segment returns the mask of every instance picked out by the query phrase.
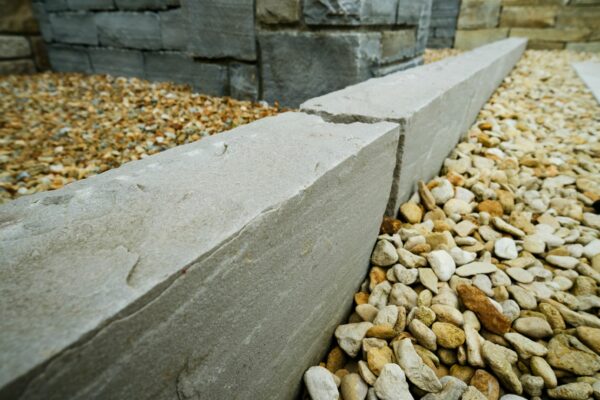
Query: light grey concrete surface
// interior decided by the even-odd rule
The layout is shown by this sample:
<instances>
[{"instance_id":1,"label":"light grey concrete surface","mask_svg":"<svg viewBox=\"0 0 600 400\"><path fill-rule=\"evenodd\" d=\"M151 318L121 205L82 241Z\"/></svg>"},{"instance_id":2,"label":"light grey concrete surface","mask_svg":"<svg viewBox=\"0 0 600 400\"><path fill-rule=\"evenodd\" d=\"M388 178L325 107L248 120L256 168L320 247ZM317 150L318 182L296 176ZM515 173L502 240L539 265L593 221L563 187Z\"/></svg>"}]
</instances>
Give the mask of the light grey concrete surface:
<instances>
[{"instance_id":1,"label":"light grey concrete surface","mask_svg":"<svg viewBox=\"0 0 600 400\"><path fill-rule=\"evenodd\" d=\"M352 295L366 274L369 256L388 200L399 137L399 126L390 122L339 124L327 123L317 116L293 112L259 121L195 143L179 147L68 186L60 190L23 197L0 207L0 398L39 399L290 399L299 391L303 371L324 355L334 329L351 308Z\"/></svg>"},{"instance_id":2,"label":"light grey concrete surface","mask_svg":"<svg viewBox=\"0 0 600 400\"><path fill-rule=\"evenodd\" d=\"M586 61L588 62L584 62L574 63L572 65L580 77L588 87L598 102L600 103L600 62Z\"/></svg>"},{"instance_id":3,"label":"light grey concrete surface","mask_svg":"<svg viewBox=\"0 0 600 400\"><path fill-rule=\"evenodd\" d=\"M404 137L398 150L398 158L391 198L386 213L395 216L400 205L416 188L418 180L427 180L437 174L445 158L475 119L480 109L517 62L526 46L526 39L514 38L497 42L442 61L367 81L305 102L300 108L304 111L321 115L328 120L340 122L359 121L367 122L388 121L399 123Z\"/></svg>"}]
</instances>

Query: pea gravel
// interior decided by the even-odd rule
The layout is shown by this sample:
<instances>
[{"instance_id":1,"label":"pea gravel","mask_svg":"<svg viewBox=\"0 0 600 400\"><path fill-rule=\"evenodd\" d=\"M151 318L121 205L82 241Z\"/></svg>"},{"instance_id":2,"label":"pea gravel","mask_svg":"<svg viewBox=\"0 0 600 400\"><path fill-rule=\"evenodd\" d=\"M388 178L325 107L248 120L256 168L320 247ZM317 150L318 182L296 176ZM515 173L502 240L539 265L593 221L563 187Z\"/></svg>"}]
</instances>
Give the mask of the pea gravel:
<instances>
[{"instance_id":1,"label":"pea gravel","mask_svg":"<svg viewBox=\"0 0 600 400\"><path fill-rule=\"evenodd\" d=\"M13 75L0 77L0 203L25 195L41 191L57 189L71 182L91 176L119 166L124 163L143 158L175 146L195 141L280 112L279 106L235 100L225 97L212 97L192 93L189 87L167 83L155 83L133 78L118 78L105 75L89 75L57 73L45 73L30 75Z\"/></svg>"}]
</instances>

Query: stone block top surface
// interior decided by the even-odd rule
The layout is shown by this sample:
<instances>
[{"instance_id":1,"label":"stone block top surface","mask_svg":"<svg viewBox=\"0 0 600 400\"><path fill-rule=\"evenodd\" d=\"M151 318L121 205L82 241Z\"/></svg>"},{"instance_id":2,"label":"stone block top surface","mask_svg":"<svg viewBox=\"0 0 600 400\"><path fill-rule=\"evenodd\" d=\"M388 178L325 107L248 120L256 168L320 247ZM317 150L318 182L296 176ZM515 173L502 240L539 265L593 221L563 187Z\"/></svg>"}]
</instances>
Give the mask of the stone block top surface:
<instances>
[{"instance_id":1,"label":"stone block top surface","mask_svg":"<svg viewBox=\"0 0 600 400\"><path fill-rule=\"evenodd\" d=\"M385 139L395 146L398 140L398 125L390 123L341 125L324 122L320 117L298 113L288 113L259 121L188 145L184 145L70 185L60 190L41 193L19 199L0 207L0 290L3 299L0 306L0 393L19 379L39 373L47 362L67 349L82 346L103 328L116 321L122 321L158 299L192 265L206 259L236 237L249 224L269 212L277 212L280 204L306 190L319 179L372 143ZM272 235L278 235L276 226Z\"/></svg>"},{"instance_id":2,"label":"stone block top surface","mask_svg":"<svg viewBox=\"0 0 600 400\"><path fill-rule=\"evenodd\" d=\"M310 99L301 105L301 109L325 115L335 116L337 120L361 120L365 121L382 120L400 122L409 118L447 91L487 65L496 62L505 54L525 44L527 40L519 38L513 38L496 42L476 49L470 52L434 63L369 80L326 95Z\"/></svg>"}]
</instances>

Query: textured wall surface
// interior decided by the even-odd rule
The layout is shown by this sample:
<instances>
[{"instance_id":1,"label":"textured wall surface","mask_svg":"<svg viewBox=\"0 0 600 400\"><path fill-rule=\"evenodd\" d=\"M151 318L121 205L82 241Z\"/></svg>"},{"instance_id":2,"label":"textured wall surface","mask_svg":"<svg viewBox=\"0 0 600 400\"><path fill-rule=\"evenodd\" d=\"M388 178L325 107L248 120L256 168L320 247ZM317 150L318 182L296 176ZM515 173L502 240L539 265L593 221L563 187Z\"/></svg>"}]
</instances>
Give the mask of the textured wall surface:
<instances>
[{"instance_id":1,"label":"textured wall surface","mask_svg":"<svg viewBox=\"0 0 600 400\"><path fill-rule=\"evenodd\" d=\"M431 0L127 0L54 0L34 3L42 33L49 46L50 60L54 70L134 76L155 80L170 80L189 84L199 92L255 100L280 101L283 105L296 106L308 98L347 86L369 78L404 69L420 64L430 29Z\"/></svg>"},{"instance_id":2,"label":"textured wall surface","mask_svg":"<svg viewBox=\"0 0 600 400\"><path fill-rule=\"evenodd\" d=\"M30 0L0 0L0 75L11 74L31 73L37 71L41 71L49 68L44 42L41 38L37 22L34 17Z\"/></svg>"},{"instance_id":3,"label":"textured wall surface","mask_svg":"<svg viewBox=\"0 0 600 400\"><path fill-rule=\"evenodd\" d=\"M600 0L462 0L455 41L455 48L470 49L497 40L508 37L525 37L529 39L528 46L534 49L568 49L580 51L589 51L600 52Z\"/></svg>"},{"instance_id":4,"label":"textured wall surface","mask_svg":"<svg viewBox=\"0 0 600 400\"><path fill-rule=\"evenodd\" d=\"M454 43L454 38L456 34L456 30L457 20L460 8L460 4L461 0L433 0L429 35L427 45L428 48L452 48Z\"/></svg>"}]
</instances>

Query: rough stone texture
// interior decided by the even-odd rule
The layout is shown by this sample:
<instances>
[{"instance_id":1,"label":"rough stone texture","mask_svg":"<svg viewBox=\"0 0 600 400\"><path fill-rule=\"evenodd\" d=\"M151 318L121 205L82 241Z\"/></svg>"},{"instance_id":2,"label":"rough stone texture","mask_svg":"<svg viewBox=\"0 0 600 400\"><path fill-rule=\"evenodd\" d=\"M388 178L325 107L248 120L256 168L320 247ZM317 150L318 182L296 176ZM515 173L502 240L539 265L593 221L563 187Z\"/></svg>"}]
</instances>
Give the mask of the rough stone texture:
<instances>
[{"instance_id":1,"label":"rough stone texture","mask_svg":"<svg viewBox=\"0 0 600 400\"><path fill-rule=\"evenodd\" d=\"M270 102L276 100L285 105L295 106L309 98L333 91L366 79L372 76L371 67L379 57L381 35L377 33L369 33L289 32L284 33L264 32L259 35L262 61L263 98ZM317 76L329 76L328 80L313 79ZM335 75L330 75L329 71L335 71Z\"/></svg>"},{"instance_id":2,"label":"rough stone texture","mask_svg":"<svg viewBox=\"0 0 600 400\"><path fill-rule=\"evenodd\" d=\"M195 56L211 58L220 58L231 57L241 60L253 61L257 59L254 20L254 0L205 0L201 2L193 0L182 0L182 6L184 13L187 17L187 28L189 32L189 49Z\"/></svg>"},{"instance_id":3,"label":"rough stone texture","mask_svg":"<svg viewBox=\"0 0 600 400\"><path fill-rule=\"evenodd\" d=\"M579 76L584 82L592 92L594 96L600 104L600 62L595 62L589 61L585 62L574 63L573 67L577 72Z\"/></svg>"},{"instance_id":4,"label":"rough stone texture","mask_svg":"<svg viewBox=\"0 0 600 400\"><path fill-rule=\"evenodd\" d=\"M416 46L416 34L414 29L402 29L404 30L384 31L382 33L381 46L381 56L383 62L391 62L413 57L416 51L415 44Z\"/></svg>"},{"instance_id":5,"label":"rough stone texture","mask_svg":"<svg viewBox=\"0 0 600 400\"><path fill-rule=\"evenodd\" d=\"M161 10L165 9L170 6L179 6L179 0L114 0L118 8L122 10Z\"/></svg>"},{"instance_id":6,"label":"rough stone texture","mask_svg":"<svg viewBox=\"0 0 600 400\"><path fill-rule=\"evenodd\" d=\"M111 10L115 9L115 4L113 0L67 0L68 8L72 10Z\"/></svg>"},{"instance_id":7,"label":"rough stone texture","mask_svg":"<svg viewBox=\"0 0 600 400\"><path fill-rule=\"evenodd\" d=\"M408 71L370 80L305 102L301 108L335 120L344 121L360 120L367 121L386 120L400 123L404 134L404 147L411 151L404 153L399 149L394 185L387 211L387 215L396 215L400 205L414 189L418 180L428 180L438 172L444 159L476 117L481 107L512 68L524 50L527 41L520 39L510 39L485 46L468 53Z\"/></svg>"},{"instance_id":8,"label":"rough stone texture","mask_svg":"<svg viewBox=\"0 0 600 400\"><path fill-rule=\"evenodd\" d=\"M164 81L170 81L189 84L196 90L202 93L217 95L222 95L226 93L227 81L227 67L219 64L204 63L196 61L184 53L167 52L153 53L144 53L145 65L145 75L149 80Z\"/></svg>"},{"instance_id":9,"label":"rough stone texture","mask_svg":"<svg viewBox=\"0 0 600 400\"><path fill-rule=\"evenodd\" d=\"M48 57L53 70L60 72L74 72L91 73L93 72L87 51L87 49L79 47L70 47L58 45L48 45Z\"/></svg>"},{"instance_id":10,"label":"rough stone texture","mask_svg":"<svg viewBox=\"0 0 600 400\"><path fill-rule=\"evenodd\" d=\"M162 49L162 41L159 18L157 14L148 12L141 13L133 12L113 12L109 13L99 13L95 15L99 42L101 45L114 47L153 50Z\"/></svg>"},{"instance_id":11,"label":"rough stone texture","mask_svg":"<svg viewBox=\"0 0 600 400\"><path fill-rule=\"evenodd\" d=\"M500 26L515 27L526 27L537 28L550 27L554 25L558 8L547 5L546 7L503 7L500 22Z\"/></svg>"},{"instance_id":12,"label":"rough stone texture","mask_svg":"<svg viewBox=\"0 0 600 400\"><path fill-rule=\"evenodd\" d=\"M309 25L345 25L384 24L394 24L396 17L396 12L398 5L398 0L304 0L303 8L304 20Z\"/></svg>"},{"instance_id":13,"label":"rough stone texture","mask_svg":"<svg viewBox=\"0 0 600 400\"><path fill-rule=\"evenodd\" d=\"M470 50L489 43L509 37L508 36L509 32L509 28L496 28L492 29L464 30L457 30L454 45L455 48L465 50Z\"/></svg>"},{"instance_id":14,"label":"rough stone texture","mask_svg":"<svg viewBox=\"0 0 600 400\"><path fill-rule=\"evenodd\" d=\"M17 33L37 33L38 29L37 23L34 17L31 6L28 1L20 0L0 0L0 27L0 32Z\"/></svg>"},{"instance_id":15,"label":"rough stone texture","mask_svg":"<svg viewBox=\"0 0 600 400\"><path fill-rule=\"evenodd\" d=\"M90 62L95 73L99 73L108 74L116 76L127 76L144 77L139 73L144 70L144 59L142 52L134 50L109 49L103 48L95 48L89 50Z\"/></svg>"},{"instance_id":16,"label":"rough stone texture","mask_svg":"<svg viewBox=\"0 0 600 400\"><path fill-rule=\"evenodd\" d=\"M95 23L95 18L94 14L81 12L68 13L50 14L49 19L52 31L52 36L54 40L64 43L75 44L98 45L98 35Z\"/></svg>"},{"instance_id":17,"label":"rough stone texture","mask_svg":"<svg viewBox=\"0 0 600 400\"><path fill-rule=\"evenodd\" d=\"M580 43L567 43L565 47L569 50L585 52L600 52L600 41L596 42Z\"/></svg>"},{"instance_id":18,"label":"rough stone texture","mask_svg":"<svg viewBox=\"0 0 600 400\"><path fill-rule=\"evenodd\" d=\"M257 18L260 22L268 24L291 23L297 22L300 20L301 12L301 0L257 0L256 5L256 13Z\"/></svg>"},{"instance_id":19,"label":"rough stone texture","mask_svg":"<svg viewBox=\"0 0 600 400\"><path fill-rule=\"evenodd\" d=\"M35 72L35 66L32 60L26 59L20 60L12 60L6 61L0 60L0 75L11 74L27 74Z\"/></svg>"},{"instance_id":20,"label":"rough stone texture","mask_svg":"<svg viewBox=\"0 0 600 400\"><path fill-rule=\"evenodd\" d=\"M0 59L5 58L17 58L26 57L31 54L31 50L28 42L26 38L21 36L14 36L0 35Z\"/></svg>"},{"instance_id":21,"label":"rough stone texture","mask_svg":"<svg viewBox=\"0 0 600 400\"><path fill-rule=\"evenodd\" d=\"M0 271L3 297L0 325L0 397L60 399L80 395L86 398L196 398L229 399L242 392L246 398L292 398L297 394L304 370L324 355L331 333L352 306L349 300L363 277L385 207L391 182L399 131L397 125L388 123L343 125L326 123L318 117L289 112L155 155L58 190L22 198L1 207L0 250L3 254Z\"/></svg>"},{"instance_id":22,"label":"rough stone texture","mask_svg":"<svg viewBox=\"0 0 600 400\"><path fill-rule=\"evenodd\" d=\"M233 97L237 99L244 99L256 101L258 100L259 94L258 70L255 65L238 63L234 63L229 66L229 72L230 94Z\"/></svg>"},{"instance_id":23,"label":"rough stone texture","mask_svg":"<svg viewBox=\"0 0 600 400\"><path fill-rule=\"evenodd\" d=\"M459 29L474 29L493 28L497 26L501 7L501 0L461 0L461 7L457 25Z\"/></svg>"},{"instance_id":24,"label":"rough stone texture","mask_svg":"<svg viewBox=\"0 0 600 400\"><path fill-rule=\"evenodd\" d=\"M185 17L181 9L175 9L159 13L160 21L160 28L162 39L162 46L165 49L180 50L187 50L188 36L187 27L185 21Z\"/></svg>"}]
</instances>

